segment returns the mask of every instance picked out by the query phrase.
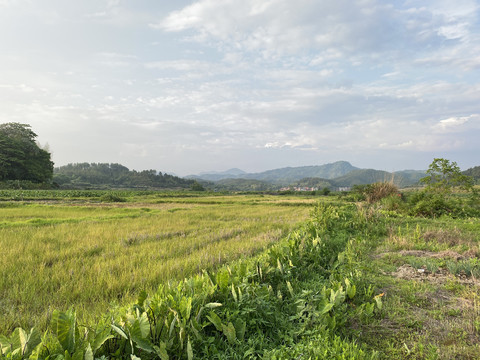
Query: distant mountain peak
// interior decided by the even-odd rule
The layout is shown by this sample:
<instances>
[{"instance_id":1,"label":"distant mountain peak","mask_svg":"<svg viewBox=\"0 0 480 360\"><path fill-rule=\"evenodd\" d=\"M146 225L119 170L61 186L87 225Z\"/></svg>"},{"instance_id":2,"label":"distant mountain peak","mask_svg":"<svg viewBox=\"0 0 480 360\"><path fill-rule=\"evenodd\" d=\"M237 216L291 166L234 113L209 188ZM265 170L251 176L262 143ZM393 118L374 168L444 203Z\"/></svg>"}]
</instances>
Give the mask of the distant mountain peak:
<instances>
[{"instance_id":1,"label":"distant mountain peak","mask_svg":"<svg viewBox=\"0 0 480 360\"><path fill-rule=\"evenodd\" d=\"M315 177L327 179L331 179L345 175L354 170L358 169L346 161L337 161L337 162L321 165L317 165L293 167L286 167L278 169L274 169L257 173L247 173L239 169L234 168L223 172L211 172L205 173L195 176L189 176L192 178L197 178L209 181L217 181L229 178L240 179L254 179L279 184L289 184L304 178Z\"/></svg>"},{"instance_id":2,"label":"distant mountain peak","mask_svg":"<svg viewBox=\"0 0 480 360\"><path fill-rule=\"evenodd\" d=\"M210 175L241 175L246 174L246 172L238 168L233 168L223 171L209 171L200 173L199 176Z\"/></svg>"}]
</instances>

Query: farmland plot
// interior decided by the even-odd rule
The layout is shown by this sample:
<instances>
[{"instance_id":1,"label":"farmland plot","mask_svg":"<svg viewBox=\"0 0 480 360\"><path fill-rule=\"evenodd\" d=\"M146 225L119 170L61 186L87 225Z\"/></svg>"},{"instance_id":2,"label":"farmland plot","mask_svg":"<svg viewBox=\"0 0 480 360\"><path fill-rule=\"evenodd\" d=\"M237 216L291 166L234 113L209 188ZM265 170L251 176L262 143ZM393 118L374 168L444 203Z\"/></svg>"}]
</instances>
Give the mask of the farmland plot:
<instances>
[{"instance_id":1,"label":"farmland plot","mask_svg":"<svg viewBox=\"0 0 480 360\"><path fill-rule=\"evenodd\" d=\"M171 197L151 194L143 197L128 198L128 202L118 204L87 201L79 202L66 201L44 202L0 202L0 313L0 333L6 333L17 327L45 326L53 309L67 309L74 306L82 321L88 322L109 309L112 303L123 304L132 300L142 289L151 292L163 282L182 278L229 261L258 252L288 233L299 223L307 218L316 199L310 198L262 196L233 196Z\"/></svg>"}]
</instances>

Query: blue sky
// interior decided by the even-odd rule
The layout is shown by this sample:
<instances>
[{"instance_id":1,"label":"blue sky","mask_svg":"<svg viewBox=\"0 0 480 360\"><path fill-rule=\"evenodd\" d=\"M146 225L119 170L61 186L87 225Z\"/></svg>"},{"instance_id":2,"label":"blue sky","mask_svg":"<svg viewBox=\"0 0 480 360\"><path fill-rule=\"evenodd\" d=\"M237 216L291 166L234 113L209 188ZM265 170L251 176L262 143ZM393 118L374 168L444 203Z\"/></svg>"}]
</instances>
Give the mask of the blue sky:
<instances>
[{"instance_id":1,"label":"blue sky","mask_svg":"<svg viewBox=\"0 0 480 360\"><path fill-rule=\"evenodd\" d=\"M198 1L136 0L0 0L0 122L18 122L31 124L41 144L48 144L56 166L77 162L116 162L137 170L152 169L181 175L236 167L252 172L288 166L319 165L340 160L350 161L354 166L387 170L425 169L434 157L444 157L457 162L462 169L480 164L480 2L471 0L393 1L367 0L202 0Z\"/></svg>"}]
</instances>

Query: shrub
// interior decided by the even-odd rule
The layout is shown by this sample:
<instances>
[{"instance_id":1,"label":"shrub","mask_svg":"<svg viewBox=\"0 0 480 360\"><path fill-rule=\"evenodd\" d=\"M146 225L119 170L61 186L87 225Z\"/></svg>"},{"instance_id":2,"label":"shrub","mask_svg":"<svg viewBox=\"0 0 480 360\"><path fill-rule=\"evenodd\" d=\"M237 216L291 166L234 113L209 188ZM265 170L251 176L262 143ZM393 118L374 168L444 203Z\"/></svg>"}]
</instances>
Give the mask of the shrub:
<instances>
[{"instance_id":1,"label":"shrub","mask_svg":"<svg viewBox=\"0 0 480 360\"><path fill-rule=\"evenodd\" d=\"M446 197L442 194L432 193L425 191L414 192L408 199L409 209L410 215L428 217L433 218L445 215L456 218L476 217L480 215L480 211L476 207L469 204L468 199L463 199L459 196L455 197Z\"/></svg>"},{"instance_id":2,"label":"shrub","mask_svg":"<svg viewBox=\"0 0 480 360\"><path fill-rule=\"evenodd\" d=\"M395 211L399 211L404 209L405 205L405 204L402 198L401 194L394 194L383 198L380 201L381 206L384 210Z\"/></svg>"}]
</instances>

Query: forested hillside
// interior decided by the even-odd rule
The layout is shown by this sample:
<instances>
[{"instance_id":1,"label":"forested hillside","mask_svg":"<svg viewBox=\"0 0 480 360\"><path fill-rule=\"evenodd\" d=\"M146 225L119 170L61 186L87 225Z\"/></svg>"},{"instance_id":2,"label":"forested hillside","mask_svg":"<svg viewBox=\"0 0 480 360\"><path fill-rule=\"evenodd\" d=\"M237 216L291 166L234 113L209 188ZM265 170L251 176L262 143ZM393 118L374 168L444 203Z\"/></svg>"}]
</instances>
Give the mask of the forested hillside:
<instances>
[{"instance_id":1,"label":"forested hillside","mask_svg":"<svg viewBox=\"0 0 480 360\"><path fill-rule=\"evenodd\" d=\"M189 188L196 184L194 180L183 179L175 176L153 170L136 171L119 164L97 163L77 163L63 166L54 169L54 174L53 181L63 188L163 188Z\"/></svg>"},{"instance_id":2,"label":"forested hillside","mask_svg":"<svg viewBox=\"0 0 480 360\"><path fill-rule=\"evenodd\" d=\"M474 167L469 169L463 172L463 174L469 176L473 177L476 183L479 183L480 181L480 166L476 166Z\"/></svg>"},{"instance_id":3,"label":"forested hillside","mask_svg":"<svg viewBox=\"0 0 480 360\"><path fill-rule=\"evenodd\" d=\"M359 169L344 161L338 161L334 163L312 166L288 167L270 170L258 173L245 173L237 170L236 174L230 171L222 173L192 175L186 177L202 180L213 181L217 181L228 178L236 178L260 180L278 185L285 186L305 178L314 178L333 179L345 175L354 170Z\"/></svg>"}]
</instances>

